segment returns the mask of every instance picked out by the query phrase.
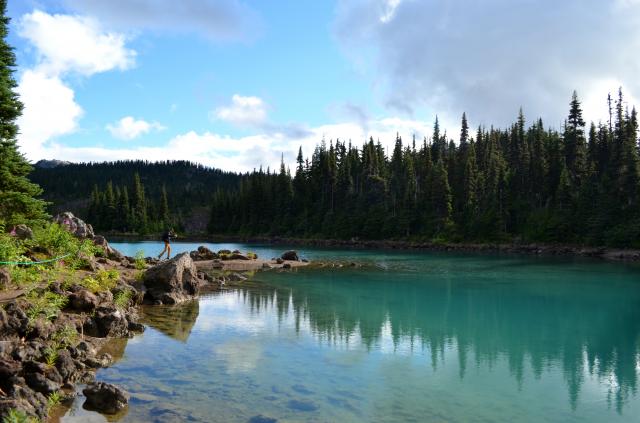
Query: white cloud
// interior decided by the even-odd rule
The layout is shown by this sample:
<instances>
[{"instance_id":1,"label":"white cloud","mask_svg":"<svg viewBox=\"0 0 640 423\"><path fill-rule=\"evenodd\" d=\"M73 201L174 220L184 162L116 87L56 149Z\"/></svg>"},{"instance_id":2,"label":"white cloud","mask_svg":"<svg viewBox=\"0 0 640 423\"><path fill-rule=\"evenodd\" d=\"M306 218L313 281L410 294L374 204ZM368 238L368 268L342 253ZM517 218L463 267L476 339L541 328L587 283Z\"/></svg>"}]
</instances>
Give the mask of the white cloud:
<instances>
[{"instance_id":1,"label":"white cloud","mask_svg":"<svg viewBox=\"0 0 640 423\"><path fill-rule=\"evenodd\" d=\"M18 141L22 151L31 159L42 157L48 149L44 146L55 138L72 133L78 129L78 123L83 113L82 108L76 103L74 90L64 81L64 77L71 73L87 76L115 69L126 70L134 64L135 52L125 47L125 36L103 31L97 21L86 17L63 15L52 15L37 10L32 13L24 15L20 20L18 26L20 36L28 40L35 48L37 60L33 68L25 70L20 77L17 91L24 106L23 114L18 121L20 132Z\"/></svg>"},{"instance_id":2,"label":"white cloud","mask_svg":"<svg viewBox=\"0 0 640 423\"><path fill-rule=\"evenodd\" d=\"M386 0L386 4L384 4L384 10L383 14L379 18L382 23L386 23L393 19L395 12L397 8L400 4L402 0Z\"/></svg>"},{"instance_id":3,"label":"white cloud","mask_svg":"<svg viewBox=\"0 0 640 423\"><path fill-rule=\"evenodd\" d=\"M17 121L20 131L19 140L22 151L27 153L30 157L41 153L42 146L50 139L62 135L74 132L78 126L78 121L83 113L82 108L75 102L73 90L68 87L56 76L49 76L42 72L27 69L22 75L16 90L25 106L22 114Z\"/></svg>"},{"instance_id":4,"label":"white cloud","mask_svg":"<svg viewBox=\"0 0 640 423\"><path fill-rule=\"evenodd\" d=\"M239 128L256 130L269 135L294 139L303 138L311 134L305 126L297 124L277 124L270 121L268 117L268 104L260 98L255 96L243 96L236 94L232 96L230 105L222 106L215 109L209 113L210 119L224 121L232 124Z\"/></svg>"},{"instance_id":5,"label":"white cloud","mask_svg":"<svg viewBox=\"0 0 640 423\"><path fill-rule=\"evenodd\" d=\"M126 116L113 124L109 124L105 127L111 134L115 138L126 140L131 140L155 130L162 130L166 128L157 122L148 122L141 119L137 120L131 116Z\"/></svg>"},{"instance_id":6,"label":"white cloud","mask_svg":"<svg viewBox=\"0 0 640 423\"><path fill-rule=\"evenodd\" d=\"M264 133L242 137L233 137L209 132L199 133L191 131L176 136L168 140L164 145L152 147L141 146L129 148L82 147L78 148L54 144L40 151L36 159L63 158L70 161L80 162L114 160L141 159L152 161L173 160L183 160L196 161L205 165L231 171L250 171L259 167L278 169L282 153L286 164L294 171L298 148L302 147L304 156L310 157L315 147L324 139L328 143L339 138L342 142L352 140L354 146L360 147L370 136L382 143L391 152L398 131L406 144L410 143L412 135L416 134L417 142L421 144L423 136L431 134L431 125L419 121L396 118L371 119L366 125L370 130L365 130L360 124L351 122L335 123L308 129L302 137L290 137L280 133Z\"/></svg>"},{"instance_id":7,"label":"white cloud","mask_svg":"<svg viewBox=\"0 0 640 423\"><path fill-rule=\"evenodd\" d=\"M76 72L86 76L115 69L124 70L133 67L136 52L125 47L125 37L121 34L103 31L97 21L90 17L50 14L37 10L32 13L24 15L19 21L19 35L28 40L37 50L39 58L38 68L42 71L55 75L67 72Z\"/></svg>"},{"instance_id":8,"label":"white cloud","mask_svg":"<svg viewBox=\"0 0 640 423\"><path fill-rule=\"evenodd\" d=\"M233 95L231 105L216 108L209 116L243 127L247 126L252 127L257 127L267 122L267 105L261 98L253 96L243 96L237 94Z\"/></svg>"},{"instance_id":9,"label":"white cloud","mask_svg":"<svg viewBox=\"0 0 640 423\"><path fill-rule=\"evenodd\" d=\"M474 122L504 126L514 120L521 105L530 121L541 115L547 124L559 127L567 113L572 91L577 90L580 97L586 98L609 82L617 82L624 86L629 98L640 96L640 55L640 0L603 1L599 0L568 1L540 0L487 0L479 2L441 0L419 1L377 0L339 0L336 13L335 34L346 54L366 77L371 77L371 86L389 109L412 115L418 111L432 116L436 113L457 120L464 110ZM614 93L619 86L610 86L606 89ZM600 101L606 108L606 91ZM596 114L586 109L588 115Z\"/></svg>"}]
</instances>

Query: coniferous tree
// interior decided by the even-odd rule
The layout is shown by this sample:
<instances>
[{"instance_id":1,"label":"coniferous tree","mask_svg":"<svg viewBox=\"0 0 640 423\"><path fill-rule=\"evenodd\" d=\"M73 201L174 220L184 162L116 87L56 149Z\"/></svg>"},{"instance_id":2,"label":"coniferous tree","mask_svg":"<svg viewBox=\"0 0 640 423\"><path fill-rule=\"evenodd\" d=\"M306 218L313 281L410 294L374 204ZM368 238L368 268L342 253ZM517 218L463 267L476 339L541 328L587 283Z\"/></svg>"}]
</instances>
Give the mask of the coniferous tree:
<instances>
[{"instance_id":1,"label":"coniferous tree","mask_svg":"<svg viewBox=\"0 0 640 423\"><path fill-rule=\"evenodd\" d=\"M0 223L10 225L46 218L45 208L46 203L37 198L42 192L41 188L27 179L32 168L23 155L19 152L16 139L18 133L17 118L21 115L23 106L19 99L15 89L17 85L13 75L16 64L13 48L6 41L8 34L10 18L6 17L7 0L0 0L0 146Z\"/></svg>"}]
</instances>

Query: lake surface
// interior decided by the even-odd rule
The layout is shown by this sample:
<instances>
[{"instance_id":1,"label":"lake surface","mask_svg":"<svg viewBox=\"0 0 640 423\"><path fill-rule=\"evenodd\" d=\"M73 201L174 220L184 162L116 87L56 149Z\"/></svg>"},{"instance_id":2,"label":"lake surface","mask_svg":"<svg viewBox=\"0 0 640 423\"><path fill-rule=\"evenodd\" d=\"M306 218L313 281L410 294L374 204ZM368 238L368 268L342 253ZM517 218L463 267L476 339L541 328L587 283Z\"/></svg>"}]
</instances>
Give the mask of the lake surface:
<instances>
[{"instance_id":1,"label":"lake surface","mask_svg":"<svg viewBox=\"0 0 640 423\"><path fill-rule=\"evenodd\" d=\"M144 307L145 333L130 340L115 343L112 353L122 358L113 367L98 371L97 379L121 385L133 395L128 412L110 419L125 421L260 422L272 421L353 422L491 422L495 421L616 422L640 421L640 401L637 390L640 373L640 267L633 265L583 260L502 256L301 249L307 259L345 259L378 266L369 267L258 273L246 287L221 291L179 307ZM210 243L212 249L228 248L255 251L262 257L274 257L285 248ZM83 410L80 397L63 421L105 421L104 416ZM161 244L148 242L112 245L130 256L140 249L148 255L159 254ZM199 244L175 244L174 252L195 249Z\"/></svg>"}]
</instances>

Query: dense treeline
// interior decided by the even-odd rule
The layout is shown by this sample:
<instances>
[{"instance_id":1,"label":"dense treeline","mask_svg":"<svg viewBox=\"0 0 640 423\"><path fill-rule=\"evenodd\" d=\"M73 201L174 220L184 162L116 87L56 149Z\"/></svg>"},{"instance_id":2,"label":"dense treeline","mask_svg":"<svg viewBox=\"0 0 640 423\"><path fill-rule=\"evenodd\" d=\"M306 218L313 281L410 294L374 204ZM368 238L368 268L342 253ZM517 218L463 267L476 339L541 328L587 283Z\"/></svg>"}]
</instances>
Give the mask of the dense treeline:
<instances>
[{"instance_id":1,"label":"dense treeline","mask_svg":"<svg viewBox=\"0 0 640 423\"><path fill-rule=\"evenodd\" d=\"M506 130L480 127L472 137L464 113L458 144L443 134L436 118L431 139L413 140L406 145L399 136L389 157L380 143L371 139L359 148L341 141L322 143L315 150L310 161L304 159L300 150L293 178L283 164L278 172L258 170L242 177L236 189L217 188L214 195L209 228L210 233L284 235L341 238L357 237L374 239L393 238L439 239L451 241L519 239L525 241L569 242L640 247L640 171L638 159L638 125L636 109L626 109L621 90L615 102L609 97L609 120L603 124L586 126L576 93L571 100L569 115L561 132L545 127L540 119L527 128L522 110L513 125Z\"/></svg>"},{"instance_id":2,"label":"dense treeline","mask_svg":"<svg viewBox=\"0 0 640 423\"><path fill-rule=\"evenodd\" d=\"M88 208L87 217L96 230L114 230L121 233L135 232L141 234L164 231L168 227L176 226L181 224L180 220L170 212L166 188L163 185L160 196L155 202L145 194L145 188L141 181L139 174L135 172L131 187L131 198L129 194L129 187L125 185L121 186L115 185L109 180L103 192L95 185L91 195L91 201Z\"/></svg>"},{"instance_id":3,"label":"dense treeline","mask_svg":"<svg viewBox=\"0 0 640 423\"><path fill-rule=\"evenodd\" d=\"M237 186L239 175L185 161L150 162L144 161L117 161L100 163L58 164L53 167L37 166L30 177L44 189L44 198L55 205L54 211L71 210L89 219L98 230L143 233L157 231L167 223L191 229L198 217L193 214L202 208L206 216L215 188L230 189Z\"/></svg>"}]
</instances>

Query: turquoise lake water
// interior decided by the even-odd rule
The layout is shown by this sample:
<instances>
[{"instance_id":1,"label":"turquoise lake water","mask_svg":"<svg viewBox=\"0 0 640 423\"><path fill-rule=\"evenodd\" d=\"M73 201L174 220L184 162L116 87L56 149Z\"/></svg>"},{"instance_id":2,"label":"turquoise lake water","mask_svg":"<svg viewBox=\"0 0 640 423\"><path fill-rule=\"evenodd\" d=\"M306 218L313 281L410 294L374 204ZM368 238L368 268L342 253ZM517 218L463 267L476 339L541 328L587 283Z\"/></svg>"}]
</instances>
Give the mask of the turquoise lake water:
<instances>
[{"instance_id":1,"label":"turquoise lake water","mask_svg":"<svg viewBox=\"0 0 640 423\"><path fill-rule=\"evenodd\" d=\"M246 287L213 293L180 307L146 307L142 313L147 329L143 335L114 344L112 354L121 359L112 367L98 371L97 379L121 385L133 395L128 411L110 421L278 422L544 422L640 422L638 383L640 375L640 266L584 260L506 256L300 249L308 259L341 259L376 265L359 268L321 269L258 273ZM129 256L142 249L147 255L158 254L162 247L158 242L113 244ZM209 244L212 249L226 248L255 251L262 257L274 257L285 249L235 244ZM83 410L80 397L63 421L105 421L104 416ZM193 250L200 244L175 244L174 252Z\"/></svg>"}]
</instances>

